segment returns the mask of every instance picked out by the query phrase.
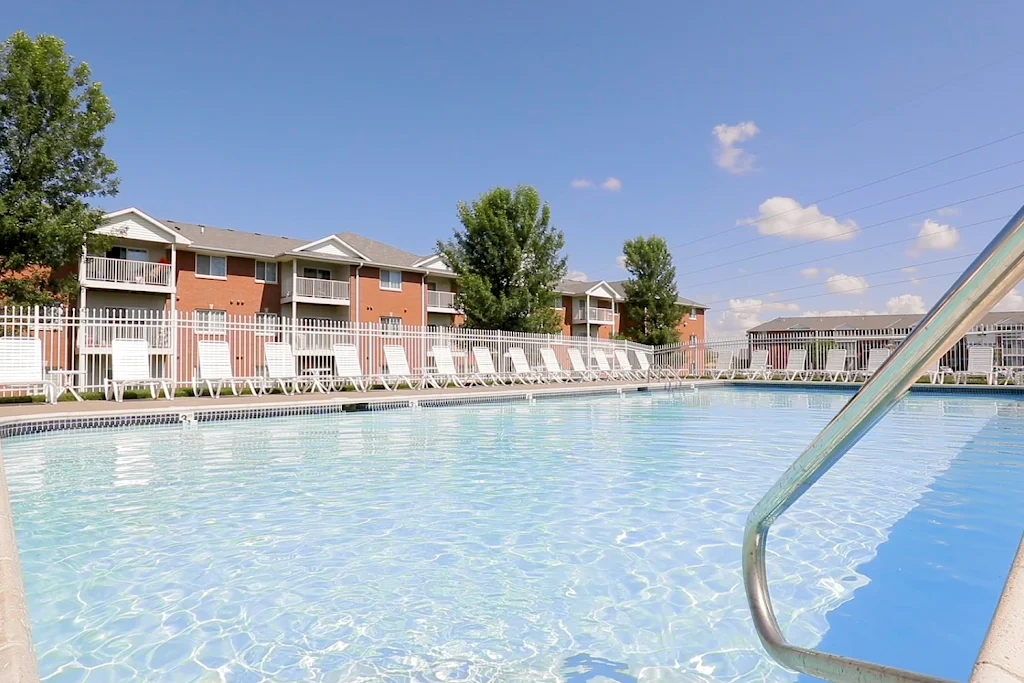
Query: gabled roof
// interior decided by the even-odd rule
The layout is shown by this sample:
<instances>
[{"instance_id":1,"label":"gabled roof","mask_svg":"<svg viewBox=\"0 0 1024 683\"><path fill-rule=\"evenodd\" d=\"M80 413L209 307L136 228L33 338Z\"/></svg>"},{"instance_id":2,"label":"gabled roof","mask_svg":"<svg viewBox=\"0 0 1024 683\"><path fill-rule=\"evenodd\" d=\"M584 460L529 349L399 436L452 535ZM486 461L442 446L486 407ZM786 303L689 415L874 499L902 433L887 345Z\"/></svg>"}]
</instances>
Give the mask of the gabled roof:
<instances>
[{"instance_id":1,"label":"gabled roof","mask_svg":"<svg viewBox=\"0 0 1024 683\"><path fill-rule=\"evenodd\" d=\"M309 241L254 233L169 220L163 222L190 240L194 249L205 249L257 256L274 257L282 253L304 245Z\"/></svg>"},{"instance_id":2,"label":"gabled roof","mask_svg":"<svg viewBox=\"0 0 1024 683\"><path fill-rule=\"evenodd\" d=\"M176 231L164 222L158 220L150 216L136 207L130 207L106 214L103 217L105 223L116 221L116 219L131 215L141 219L158 233L165 234L167 239L179 244L189 244L190 240L185 236ZM105 231L103 225L96 231L101 233Z\"/></svg>"},{"instance_id":3,"label":"gabled roof","mask_svg":"<svg viewBox=\"0 0 1024 683\"><path fill-rule=\"evenodd\" d=\"M370 261L376 264L396 266L408 268L414 268L416 263L421 261L424 257L400 249L371 238L350 232L336 233L337 237L367 256Z\"/></svg>"},{"instance_id":4,"label":"gabled roof","mask_svg":"<svg viewBox=\"0 0 1024 683\"><path fill-rule=\"evenodd\" d=\"M626 301L624 284L627 280L605 281L579 281L567 279L562 279L557 288L558 293L577 296L586 295L602 284L613 292L617 301ZM679 295L676 302L680 305L696 309L707 310L708 306L696 302Z\"/></svg>"},{"instance_id":5,"label":"gabled roof","mask_svg":"<svg viewBox=\"0 0 1024 683\"><path fill-rule=\"evenodd\" d=\"M780 317L752 328L747 333L802 331L864 330L878 330L909 329L914 327L924 318L924 314L878 314L876 315L850 315L803 317ZM1010 325L1018 326L1024 325L1024 312L990 312L977 324L987 326Z\"/></svg>"},{"instance_id":6,"label":"gabled roof","mask_svg":"<svg viewBox=\"0 0 1024 683\"><path fill-rule=\"evenodd\" d=\"M328 236L301 246L292 250L293 253L303 253L315 255L319 257L329 256L338 258L342 260L371 261L369 257L336 235L328 235Z\"/></svg>"}]
</instances>

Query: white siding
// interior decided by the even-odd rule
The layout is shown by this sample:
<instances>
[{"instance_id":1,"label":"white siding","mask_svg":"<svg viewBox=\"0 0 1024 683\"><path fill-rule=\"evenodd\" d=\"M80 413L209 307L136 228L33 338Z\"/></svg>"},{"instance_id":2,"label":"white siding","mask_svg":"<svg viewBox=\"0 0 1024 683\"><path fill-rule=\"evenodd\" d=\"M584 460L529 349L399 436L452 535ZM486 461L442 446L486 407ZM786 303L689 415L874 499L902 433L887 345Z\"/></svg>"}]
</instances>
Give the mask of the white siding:
<instances>
[{"instance_id":1,"label":"white siding","mask_svg":"<svg viewBox=\"0 0 1024 683\"><path fill-rule=\"evenodd\" d=\"M316 253L347 258L356 258L356 255L349 252L333 241L329 241L321 244L312 249L304 250L308 253Z\"/></svg>"},{"instance_id":2,"label":"white siding","mask_svg":"<svg viewBox=\"0 0 1024 683\"><path fill-rule=\"evenodd\" d=\"M96 233L110 235L127 239L150 242L171 243L172 237L146 221L133 216L122 216L97 228Z\"/></svg>"}]
</instances>

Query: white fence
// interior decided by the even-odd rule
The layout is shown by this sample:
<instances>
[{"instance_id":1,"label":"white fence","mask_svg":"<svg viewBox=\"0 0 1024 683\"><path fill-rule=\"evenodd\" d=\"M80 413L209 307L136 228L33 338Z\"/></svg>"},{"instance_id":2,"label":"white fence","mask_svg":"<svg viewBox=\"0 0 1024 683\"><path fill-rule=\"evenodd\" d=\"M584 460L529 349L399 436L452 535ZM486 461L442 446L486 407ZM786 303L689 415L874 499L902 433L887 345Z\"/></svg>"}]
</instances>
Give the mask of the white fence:
<instances>
[{"instance_id":1,"label":"white fence","mask_svg":"<svg viewBox=\"0 0 1024 683\"><path fill-rule=\"evenodd\" d=\"M362 371L376 376L384 371L384 345L403 345L412 371L418 374L434 368L432 346L443 345L452 349L459 370L473 371L472 347L488 347L499 371L512 369L507 354L511 347L522 347L532 367L542 367L540 348L553 347L563 368L569 368L568 348L576 346L587 360L595 348L604 349L613 367L617 367L613 350L650 351L650 347L622 340L601 340L593 338L435 327L403 326L318 320L293 320L270 314L232 316L213 311L177 312L134 310L82 310L27 308L19 309L0 309L0 336L38 336L43 342L44 368L58 377L70 370L78 373L62 377L83 391L101 391L111 369L111 348L113 339L144 339L149 343L153 375L171 379L180 388L192 387L198 368L198 341L204 339L224 339L230 344L234 374L240 378L265 375L264 342L273 341L291 342L301 372L319 369L330 373L333 361L332 344L351 343L359 347ZM629 354L631 363L636 364L635 355ZM0 395L19 393L4 391Z\"/></svg>"},{"instance_id":2,"label":"white fence","mask_svg":"<svg viewBox=\"0 0 1024 683\"><path fill-rule=\"evenodd\" d=\"M752 351L768 349L769 366L775 369L786 368L790 350L803 349L807 351L806 369L824 369L829 349L838 348L847 350L847 371L865 370L871 349L881 347L895 349L912 330L899 329L816 331L798 331L751 333L744 337L711 339L692 344L679 344L653 348L653 355L658 364L675 368L685 368L691 376L701 376L707 368L717 365L719 356L724 352L732 351L732 368L740 370L749 368ZM940 358L940 365L955 372L967 370L968 348L974 346L985 346L994 348L995 366L1009 370L1011 375L1024 370L1024 324L977 325Z\"/></svg>"}]
</instances>

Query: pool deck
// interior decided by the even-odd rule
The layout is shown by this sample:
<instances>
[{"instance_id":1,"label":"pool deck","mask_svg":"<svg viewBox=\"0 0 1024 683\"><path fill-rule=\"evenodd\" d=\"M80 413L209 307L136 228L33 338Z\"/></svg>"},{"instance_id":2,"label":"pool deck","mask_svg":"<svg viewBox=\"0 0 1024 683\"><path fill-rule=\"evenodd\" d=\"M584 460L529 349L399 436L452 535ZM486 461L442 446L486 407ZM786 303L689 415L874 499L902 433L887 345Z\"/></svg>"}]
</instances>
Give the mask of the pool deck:
<instances>
[{"instance_id":1,"label":"pool deck","mask_svg":"<svg viewBox=\"0 0 1024 683\"><path fill-rule=\"evenodd\" d=\"M827 389L858 387L853 383L823 383L734 380L658 380L649 381L597 382L410 390L284 395L201 397L182 397L172 401L136 399L118 403L110 401L63 402L55 405L34 403L0 405L0 427L41 420L150 415L177 415L251 409L346 407L353 409L372 409L374 405L411 404L425 399L455 403L546 396L616 393L672 388L683 389L740 384L768 388L790 388ZM38 683L39 675L32 645L29 619L2 454L0 454L0 683ZM1023 537L971 678L970 683L1024 683L1024 541ZM948 385L932 387L918 385L915 389L1002 393L1020 393L1021 387L962 386Z\"/></svg>"}]
</instances>

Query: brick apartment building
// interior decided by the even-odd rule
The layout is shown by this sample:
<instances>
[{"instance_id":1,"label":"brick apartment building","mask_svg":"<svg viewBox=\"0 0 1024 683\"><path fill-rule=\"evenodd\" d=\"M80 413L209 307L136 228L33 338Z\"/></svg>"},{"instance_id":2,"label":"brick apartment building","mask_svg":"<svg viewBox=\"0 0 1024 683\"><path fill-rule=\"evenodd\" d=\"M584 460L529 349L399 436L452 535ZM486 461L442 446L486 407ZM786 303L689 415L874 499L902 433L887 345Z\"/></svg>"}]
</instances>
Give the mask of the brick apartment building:
<instances>
[{"instance_id":1,"label":"brick apartment building","mask_svg":"<svg viewBox=\"0 0 1024 683\"><path fill-rule=\"evenodd\" d=\"M114 237L114 245L104 254L84 254L79 269L79 308L114 310L182 311L208 317L212 325L232 315L293 319L368 322L395 325L457 326L462 320L455 306L455 277L438 254L421 256L351 232L333 234L311 241L152 218L134 207L108 213L98 232ZM565 280L560 286L563 333L605 338L621 331L628 318L622 281L580 282ZM688 311L680 325L682 342L703 340L705 306L679 298Z\"/></svg>"},{"instance_id":2,"label":"brick apartment building","mask_svg":"<svg viewBox=\"0 0 1024 683\"><path fill-rule=\"evenodd\" d=\"M605 339L623 332L630 322L623 281L585 281L563 280L558 288L561 296L560 310L563 335L588 336ZM706 306L680 296L676 302L686 311L678 326L681 342L693 344L704 340Z\"/></svg>"}]
</instances>

